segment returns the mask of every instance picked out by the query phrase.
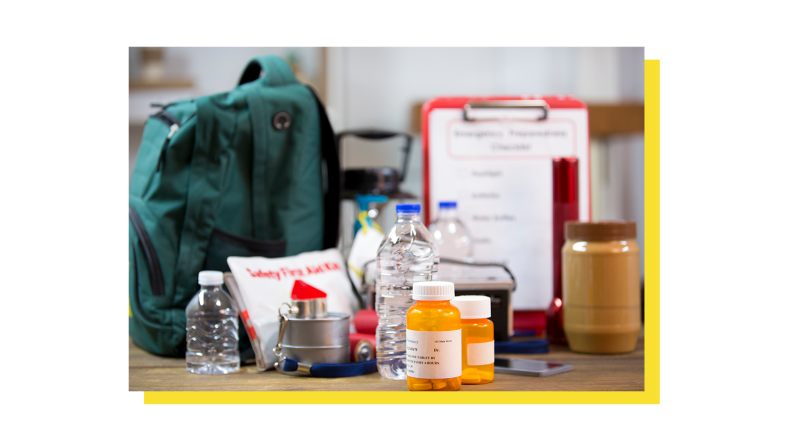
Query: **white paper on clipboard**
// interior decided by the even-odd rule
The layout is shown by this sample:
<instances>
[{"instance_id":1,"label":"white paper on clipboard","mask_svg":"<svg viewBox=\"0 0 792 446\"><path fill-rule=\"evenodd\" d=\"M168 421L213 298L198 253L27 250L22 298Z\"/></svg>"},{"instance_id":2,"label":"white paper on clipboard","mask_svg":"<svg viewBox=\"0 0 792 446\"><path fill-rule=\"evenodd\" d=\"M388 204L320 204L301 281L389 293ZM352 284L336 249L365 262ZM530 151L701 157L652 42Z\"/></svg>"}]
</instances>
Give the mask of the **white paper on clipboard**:
<instances>
[{"instance_id":1,"label":"white paper on clipboard","mask_svg":"<svg viewBox=\"0 0 792 446\"><path fill-rule=\"evenodd\" d=\"M579 212L581 220L588 220L590 213L590 173L588 112L583 105L579 108L550 108L544 120L483 120L465 121L462 108L438 108L428 111L428 122L429 202L432 212L436 212L440 201L457 200L459 215L473 237L474 259L480 262L505 263L515 275L518 287L512 297L514 310L545 310L552 300L552 157L577 157L579 165Z\"/></svg>"}]
</instances>

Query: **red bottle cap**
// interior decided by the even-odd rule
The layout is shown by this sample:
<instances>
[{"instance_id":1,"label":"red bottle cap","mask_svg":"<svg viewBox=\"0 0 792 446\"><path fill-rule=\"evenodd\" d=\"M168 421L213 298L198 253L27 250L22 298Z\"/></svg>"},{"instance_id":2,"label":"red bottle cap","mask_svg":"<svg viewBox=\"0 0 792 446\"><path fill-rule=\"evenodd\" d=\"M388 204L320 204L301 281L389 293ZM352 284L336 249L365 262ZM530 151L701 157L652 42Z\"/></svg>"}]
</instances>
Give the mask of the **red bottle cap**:
<instances>
[{"instance_id":1,"label":"red bottle cap","mask_svg":"<svg viewBox=\"0 0 792 446\"><path fill-rule=\"evenodd\" d=\"M291 300L308 300L321 298L325 298L327 295L326 293L318 289L313 287L306 283L300 280L295 280L291 295Z\"/></svg>"}]
</instances>

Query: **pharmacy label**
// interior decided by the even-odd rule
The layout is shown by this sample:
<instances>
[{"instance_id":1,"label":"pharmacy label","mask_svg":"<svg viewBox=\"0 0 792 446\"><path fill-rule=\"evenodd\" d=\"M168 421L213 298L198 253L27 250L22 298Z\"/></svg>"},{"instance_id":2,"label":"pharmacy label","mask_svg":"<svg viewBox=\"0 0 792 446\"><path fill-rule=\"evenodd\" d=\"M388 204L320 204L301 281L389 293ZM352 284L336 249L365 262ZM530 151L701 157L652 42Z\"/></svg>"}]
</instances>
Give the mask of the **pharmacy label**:
<instances>
[{"instance_id":1,"label":"pharmacy label","mask_svg":"<svg viewBox=\"0 0 792 446\"><path fill-rule=\"evenodd\" d=\"M408 329L406 337L406 362L407 376L414 378L427 379L447 379L461 376L462 368L462 359L461 330L443 331L417 331Z\"/></svg>"},{"instance_id":2,"label":"pharmacy label","mask_svg":"<svg viewBox=\"0 0 792 446\"><path fill-rule=\"evenodd\" d=\"M467 347L467 361L468 365L473 366L493 364L494 362L494 341L478 343L469 343Z\"/></svg>"}]
</instances>

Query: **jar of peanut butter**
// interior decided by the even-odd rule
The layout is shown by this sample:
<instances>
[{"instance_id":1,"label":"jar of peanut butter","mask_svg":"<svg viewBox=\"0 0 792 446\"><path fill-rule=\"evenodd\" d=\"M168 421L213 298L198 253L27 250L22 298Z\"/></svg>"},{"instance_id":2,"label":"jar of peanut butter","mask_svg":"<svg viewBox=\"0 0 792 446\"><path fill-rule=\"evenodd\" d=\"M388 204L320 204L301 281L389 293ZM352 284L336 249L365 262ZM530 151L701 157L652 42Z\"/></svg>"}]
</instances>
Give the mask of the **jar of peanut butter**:
<instances>
[{"instance_id":1,"label":"jar of peanut butter","mask_svg":"<svg viewBox=\"0 0 792 446\"><path fill-rule=\"evenodd\" d=\"M569 221L565 223L566 241L562 250L563 310L563 328L571 350L583 353L626 353L634 350L641 327L639 246L635 243L636 225L634 221L613 221L585 222Z\"/></svg>"}]
</instances>

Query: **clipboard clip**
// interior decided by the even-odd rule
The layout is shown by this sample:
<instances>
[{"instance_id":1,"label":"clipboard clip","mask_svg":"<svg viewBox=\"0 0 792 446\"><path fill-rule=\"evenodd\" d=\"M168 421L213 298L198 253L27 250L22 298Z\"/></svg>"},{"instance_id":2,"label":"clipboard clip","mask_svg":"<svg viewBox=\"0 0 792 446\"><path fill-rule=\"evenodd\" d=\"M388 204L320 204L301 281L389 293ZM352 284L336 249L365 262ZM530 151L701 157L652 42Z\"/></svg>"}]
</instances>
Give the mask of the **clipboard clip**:
<instances>
[{"instance_id":1,"label":"clipboard clip","mask_svg":"<svg viewBox=\"0 0 792 446\"><path fill-rule=\"evenodd\" d=\"M545 100L492 100L490 101L470 101L464 105L464 118L466 121L503 120L527 120L534 121L547 119L549 107Z\"/></svg>"}]
</instances>

